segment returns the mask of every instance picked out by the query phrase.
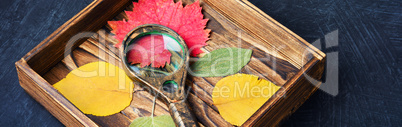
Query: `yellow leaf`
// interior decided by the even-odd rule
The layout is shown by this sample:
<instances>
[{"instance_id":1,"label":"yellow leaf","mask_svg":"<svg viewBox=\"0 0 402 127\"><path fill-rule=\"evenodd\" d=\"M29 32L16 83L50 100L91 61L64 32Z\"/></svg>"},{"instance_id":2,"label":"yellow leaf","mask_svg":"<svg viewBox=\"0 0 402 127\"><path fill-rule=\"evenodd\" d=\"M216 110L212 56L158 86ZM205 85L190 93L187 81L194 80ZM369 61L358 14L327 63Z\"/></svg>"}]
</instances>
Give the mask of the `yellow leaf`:
<instances>
[{"instance_id":1,"label":"yellow leaf","mask_svg":"<svg viewBox=\"0 0 402 127\"><path fill-rule=\"evenodd\" d=\"M63 79L55 84L54 83L54 87L62 94L72 103L84 113L99 116L106 116L114 114L119 112L128 106L129 106L132 99L133 88L134 86L132 82L122 69L114 65L104 62L94 62L82 66L72 71Z\"/></svg>"},{"instance_id":2,"label":"yellow leaf","mask_svg":"<svg viewBox=\"0 0 402 127\"><path fill-rule=\"evenodd\" d=\"M272 83L263 79L258 79L258 76L245 74L236 74L234 75L228 76L220 80L215 86L213 90L212 97L214 104L218 109L220 114L225 120L234 125L240 126L250 117L280 88Z\"/></svg>"}]
</instances>

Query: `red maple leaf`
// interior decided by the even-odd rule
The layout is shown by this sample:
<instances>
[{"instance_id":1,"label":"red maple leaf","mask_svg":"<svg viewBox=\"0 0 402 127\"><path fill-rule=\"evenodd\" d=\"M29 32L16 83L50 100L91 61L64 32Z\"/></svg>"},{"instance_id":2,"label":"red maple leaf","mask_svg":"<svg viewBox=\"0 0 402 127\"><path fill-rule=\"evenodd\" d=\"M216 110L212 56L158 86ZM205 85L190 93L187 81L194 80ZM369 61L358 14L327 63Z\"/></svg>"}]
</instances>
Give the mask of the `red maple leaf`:
<instances>
[{"instance_id":1,"label":"red maple leaf","mask_svg":"<svg viewBox=\"0 0 402 127\"><path fill-rule=\"evenodd\" d=\"M170 61L171 53L166 49L164 40L162 35L149 35L142 37L137 40L135 40L136 42L128 47L130 49L127 54L127 58L129 63L132 64L140 64L141 68L146 66L151 65L156 68L160 67L164 67L166 63L170 64Z\"/></svg>"},{"instance_id":2,"label":"red maple leaf","mask_svg":"<svg viewBox=\"0 0 402 127\"><path fill-rule=\"evenodd\" d=\"M206 41L210 39L209 38L210 29L204 29L208 19L203 19L203 15L201 12L202 9L199 4L199 0L190 5L183 7L181 0L175 4L173 0L139 0L138 3L134 2L133 3L134 6L133 11L125 11L128 17L128 21L109 21L108 23L113 30L111 31L115 34L115 38L120 42L114 46L116 47L120 47L123 40L127 33L134 28L140 25L147 24L158 24L166 26L172 29L178 33L182 37L186 43L189 49L191 56L195 56L203 52L200 48L206 45ZM141 62L149 63L149 61L143 61Z\"/></svg>"}]
</instances>

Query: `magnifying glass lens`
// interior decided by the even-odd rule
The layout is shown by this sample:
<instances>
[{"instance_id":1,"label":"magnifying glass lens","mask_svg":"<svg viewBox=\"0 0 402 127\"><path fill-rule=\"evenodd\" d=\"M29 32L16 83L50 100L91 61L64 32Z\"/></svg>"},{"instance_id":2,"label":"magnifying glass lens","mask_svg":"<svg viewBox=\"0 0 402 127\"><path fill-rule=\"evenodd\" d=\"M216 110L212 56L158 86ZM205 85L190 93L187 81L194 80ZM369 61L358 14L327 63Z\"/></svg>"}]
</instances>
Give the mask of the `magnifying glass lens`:
<instances>
[{"instance_id":1,"label":"magnifying glass lens","mask_svg":"<svg viewBox=\"0 0 402 127\"><path fill-rule=\"evenodd\" d=\"M159 96L166 102L169 107L169 111L177 126L198 126L197 122L186 101L185 84L187 72L187 66L189 59L189 51L183 39L174 31L164 26L153 24L145 24L147 25L142 25L135 28L128 33L123 42L121 54L125 72L134 81L141 81L143 85L149 88L150 92L155 94L155 96Z\"/></svg>"},{"instance_id":2,"label":"magnifying glass lens","mask_svg":"<svg viewBox=\"0 0 402 127\"><path fill-rule=\"evenodd\" d=\"M149 32L147 33L143 33L139 35L133 39L129 42L125 51L127 64L130 70L134 72L139 75L146 77L157 77L166 76L172 74L179 69L183 65L184 49L182 45L173 37L169 34L156 32Z\"/></svg>"}]
</instances>

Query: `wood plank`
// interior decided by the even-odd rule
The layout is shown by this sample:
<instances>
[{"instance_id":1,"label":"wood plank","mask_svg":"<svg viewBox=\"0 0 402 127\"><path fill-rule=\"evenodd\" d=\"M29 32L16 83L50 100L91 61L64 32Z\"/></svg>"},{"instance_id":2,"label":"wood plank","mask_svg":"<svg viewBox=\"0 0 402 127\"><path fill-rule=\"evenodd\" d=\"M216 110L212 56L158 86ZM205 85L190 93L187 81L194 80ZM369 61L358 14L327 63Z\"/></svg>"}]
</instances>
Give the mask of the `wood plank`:
<instances>
[{"instance_id":1,"label":"wood plank","mask_svg":"<svg viewBox=\"0 0 402 127\"><path fill-rule=\"evenodd\" d=\"M210 108L210 106L206 105L203 101L193 94L192 93L188 95L188 98L189 104L195 111L196 116L199 122L208 127L217 126L221 127L225 127L232 126L231 124L226 121L219 115L217 111Z\"/></svg>"}]
</instances>

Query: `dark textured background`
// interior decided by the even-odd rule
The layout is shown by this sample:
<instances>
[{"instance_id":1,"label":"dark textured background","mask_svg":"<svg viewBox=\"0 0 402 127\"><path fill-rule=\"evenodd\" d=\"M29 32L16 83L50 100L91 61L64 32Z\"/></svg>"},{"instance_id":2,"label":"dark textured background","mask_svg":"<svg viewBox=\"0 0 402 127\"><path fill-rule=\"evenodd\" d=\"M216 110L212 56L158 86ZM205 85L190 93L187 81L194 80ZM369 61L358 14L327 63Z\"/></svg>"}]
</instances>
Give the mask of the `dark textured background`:
<instances>
[{"instance_id":1,"label":"dark textured background","mask_svg":"<svg viewBox=\"0 0 402 127\"><path fill-rule=\"evenodd\" d=\"M402 1L398 0L248 0L263 11L294 32L311 43L334 30L339 30L339 45L328 52L339 52L339 94L335 97L319 90L287 120L283 122L285 126L402 126L402 87L400 82L402 78L401 74L402 28ZM91 2L91 0L76 0L60 1L38 0L0 0L0 7L0 70L0 126L62 126L62 124L25 92L19 85L14 63L69 19Z\"/></svg>"}]
</instances>

